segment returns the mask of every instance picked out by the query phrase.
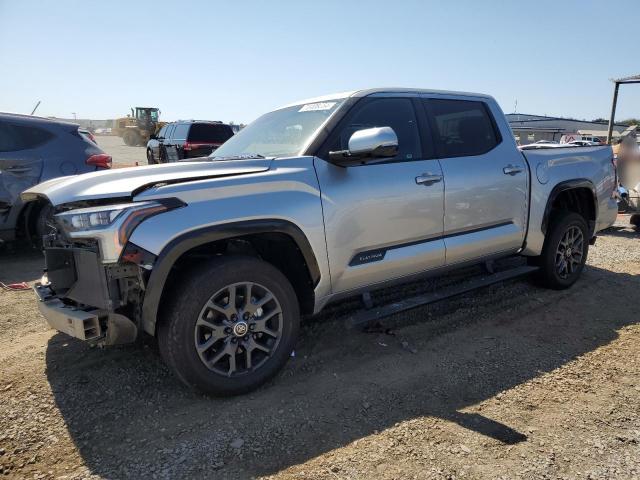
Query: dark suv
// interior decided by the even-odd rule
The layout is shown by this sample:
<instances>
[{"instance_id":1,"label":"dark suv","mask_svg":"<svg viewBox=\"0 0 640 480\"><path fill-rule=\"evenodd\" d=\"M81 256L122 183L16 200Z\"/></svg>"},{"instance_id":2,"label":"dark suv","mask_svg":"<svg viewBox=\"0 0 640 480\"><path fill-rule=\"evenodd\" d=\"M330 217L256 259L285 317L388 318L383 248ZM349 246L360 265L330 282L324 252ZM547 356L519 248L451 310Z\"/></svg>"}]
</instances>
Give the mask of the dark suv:
<instances>
[{"instance_id":1,"label":"dark suv","mask_svg":"<svg viewBox=\"0 0 640 480\"><path fill-rule=\"evenodd\" d=\"M207 156L235 134L229 125L216 121L206 121L190 120L173 122L162 127L157 135L152 135L147 144L147 159L149 164L172 162L185 159Z\"/></svg>"},{"instance_id":2,"label":"dark suv","mask_svg":"<svg viewBox=\"0 0 640 480\"><path fill-rule=\"evenodd\" d=\"M38 117L6 113L0 113L0 243L4 240L12 240L17 236L40 238L44 231L46 218L51 215L50 207L43 202L25 207L19 196L21 192L41 182L55 178L111 168L112 158L98 147L89 131L79 129L79 125Z\"/></svg>"}]
</instances>

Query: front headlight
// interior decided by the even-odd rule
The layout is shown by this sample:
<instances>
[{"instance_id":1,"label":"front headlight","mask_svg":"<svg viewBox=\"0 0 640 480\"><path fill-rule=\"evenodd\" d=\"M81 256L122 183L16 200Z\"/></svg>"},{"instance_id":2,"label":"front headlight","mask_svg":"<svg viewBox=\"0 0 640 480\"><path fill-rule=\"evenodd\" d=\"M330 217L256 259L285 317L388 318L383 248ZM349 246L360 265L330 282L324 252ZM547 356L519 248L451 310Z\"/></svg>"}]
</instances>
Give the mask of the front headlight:
<instances>
[{"instance_id":1,"label":"front headlight","mask_svg":"<svg viewBox=\"0 0 640 480\"><path fill-rule=\"evenodd\" d=\"M101 255L104 263L110 263L116 261L134 229L144 220L150 217L185 205L177 199L158 200L110 205L70 210L56 215L56 219L68 237L72 239L82 239L89 238L98 240L101 248Z\"/></svg>"},{"instance_id":2,"label":"front headlight","mask_svg":"<svg viewBox=\"0 0 640 480\"><path fill-rule=\"evenodd\" d=\"M111 205L101 207L97 207L72 210L56 215L59 223L67 233L85 231L107 227L113 224L119 216L129 209L133 208L131 203L127 204ZM147 206L150 202L142 202L139 207Z\"/></svg>"}]
</instances>

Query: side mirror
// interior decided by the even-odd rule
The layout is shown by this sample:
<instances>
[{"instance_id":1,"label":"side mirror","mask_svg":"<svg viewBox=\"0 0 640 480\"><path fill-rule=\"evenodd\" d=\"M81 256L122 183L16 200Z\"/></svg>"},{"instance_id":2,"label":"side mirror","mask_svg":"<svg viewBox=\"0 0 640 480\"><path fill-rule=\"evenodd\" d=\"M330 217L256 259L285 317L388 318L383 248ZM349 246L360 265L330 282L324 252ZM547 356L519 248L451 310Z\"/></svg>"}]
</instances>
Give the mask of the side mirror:
<instances>
[{"instance_id":1,"label":"side mirror","mask_svg":"<svg viewBox=\"0 0 640 480\"><path fill-rule=\"evenodd\" d=\"M149 138L153 140L157 140L158 138L156 134L150 134Z\"/></svg>"},{"instance_id":2,"label":"side mirror","mask_svg":"<svg viewBox=\"0 0 640 480\"><path fill-rule=\"evenodd\" d=\"M348 142L348 150L333 152L329 152L330 161L341 166L347 166L365 163L367 159L386 158L390 158L396 156L398 151L398 138L394 131L391 127L376 127L367 129L359 130L353 133Z\"/></svg>"}]
</instances>

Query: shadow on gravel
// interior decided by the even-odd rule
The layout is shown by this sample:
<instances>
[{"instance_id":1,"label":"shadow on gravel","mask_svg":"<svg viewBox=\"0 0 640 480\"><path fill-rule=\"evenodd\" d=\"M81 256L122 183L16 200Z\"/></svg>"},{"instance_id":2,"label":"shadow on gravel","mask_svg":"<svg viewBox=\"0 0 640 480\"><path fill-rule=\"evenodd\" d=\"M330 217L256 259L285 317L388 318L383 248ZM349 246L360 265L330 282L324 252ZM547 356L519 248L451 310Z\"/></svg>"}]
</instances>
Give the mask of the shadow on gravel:
<instances>
[{"instance_id":1,"label":"shadow on gravel","mask_svg":"<svg viewBox=\"0 0 640 480\"><path fill-rule=\"evenodd\" d=\"M44 266L44 257L41 251L35 249L27 245L23 246L14 243L7 245L0 245L0 281L6 284L32 281L41 277Z\"/></svg>"},{"instance_id":2,"label":"shadow on gravel","mask_svg":"<svg viewBox=\"0 0 640 480\"><path fill-rule=\"evenodd\" d=\"M505 444L527 441L524 424L512 425L464 409L553 370L617 338L617 330L638 321L636 305L620 300L637 298L640 278L589 267L580 282L568 291L557 292L538 289L525 281L499 285L456 299L412 311L389 321L396 334L351 332L342 326L354 303L349 301L317 321L307 322L296 354L283 373L261 390L242 397L223 399L207 398L185 389L171 376L151 347L92 349L59 333L51 339L47 351L47 375L59 409L89 471L107 478L200 477L240 478L273 473L413 418L428 417L441 418ZM510 418L507 406L503 417Z\"/></svg>"},{"instance_id":3,"label":"shadow on gravel","mask_svg":"<svg viewBox=\"0 0 640 480\"><path fill-rule=\"evenodd\" d=\"M634 227L633 225L623 226L615 225L601 232L601 235L617 237L630 238L640 238L640 228Z\"/></svg>"}]
</instances>

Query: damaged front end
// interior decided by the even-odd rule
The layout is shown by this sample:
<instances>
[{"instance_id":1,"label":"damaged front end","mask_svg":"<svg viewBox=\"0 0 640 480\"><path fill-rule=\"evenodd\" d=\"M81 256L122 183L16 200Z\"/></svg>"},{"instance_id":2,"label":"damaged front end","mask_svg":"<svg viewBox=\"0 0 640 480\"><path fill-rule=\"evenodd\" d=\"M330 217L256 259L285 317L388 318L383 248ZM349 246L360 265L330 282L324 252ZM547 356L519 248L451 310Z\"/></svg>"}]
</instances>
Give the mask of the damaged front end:
<instances>
[{"instance_id":1,"label":"damaged front end","mask_svg":"<svg viewBox=\"0 0 640 480\"><path fill-rule=\"evenodd\" d=\"M43 239L46 267L42 280L34 285L34 290L39 300L39 309L51 327L76 338L100 345L114 345L134 342L140 334L141 309L147 282L156 258L153 254L127 241L137 225L148 217L185 205L174 199L164 201L142 202L68 209L56 215L56 229Z\"/></svg>"}]
</instances>

